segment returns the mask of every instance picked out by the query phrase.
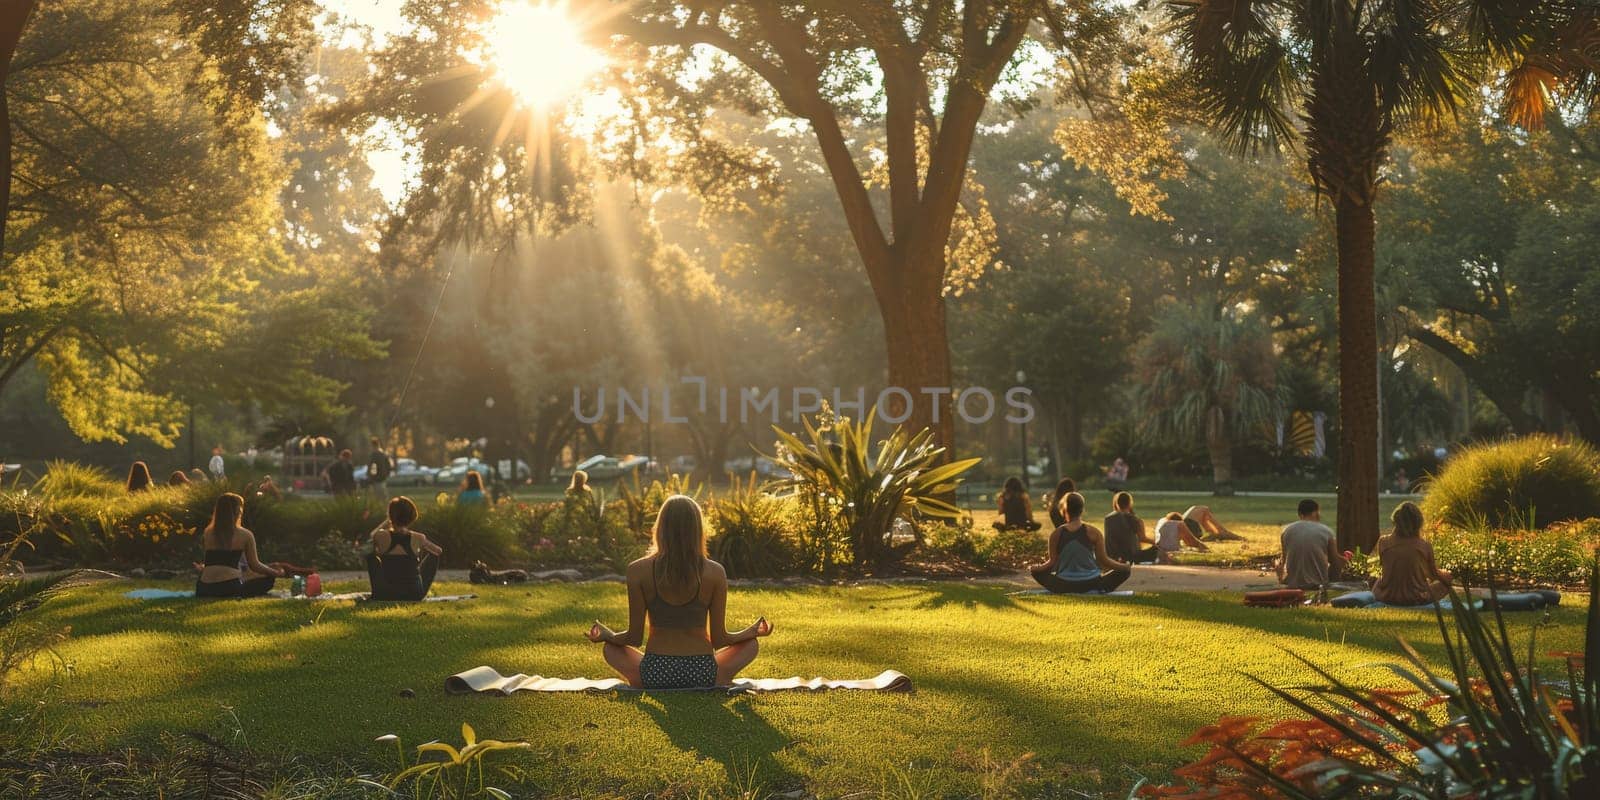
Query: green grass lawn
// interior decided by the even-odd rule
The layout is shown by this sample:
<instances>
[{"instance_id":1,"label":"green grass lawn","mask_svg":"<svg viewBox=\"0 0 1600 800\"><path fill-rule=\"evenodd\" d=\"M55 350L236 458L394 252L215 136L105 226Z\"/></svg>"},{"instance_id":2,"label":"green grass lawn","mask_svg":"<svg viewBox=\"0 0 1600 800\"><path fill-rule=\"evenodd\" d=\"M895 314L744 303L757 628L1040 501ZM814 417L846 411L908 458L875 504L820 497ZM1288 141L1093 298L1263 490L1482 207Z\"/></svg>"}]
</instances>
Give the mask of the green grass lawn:
<instances>
[{"instance_id":1,"label":"green grass lawn","mask_svg":"<svg viewBox=\"0 0 1600 800\"><path fill-rule=\"evenodd\" d=\"M1194 729L1225 714L1289 715L1241 672L1285 685L1308 678L1283 650L1289 648L1360 682L1394 683L1392 675L1363 665L1395 657L1394 636L1405 635L1436 659L1438 634L1429 611L1246 610L1236 596L1179 594L1123 598L1007 597L1010 587L962 584L736 589L729 609L739 623L764 612L777 626L750 675L864 677L892 667L913 677L914 694L831 693L728 697L719 695L451 697L441 690L446 675L475 665L554 676L606 675L598 650L580 637L591 618L622 623L626 597L616 585L550 585L482 588L476 601L372 609L286 601L132 601L120 596L131 584L118 582L81 590L46 608L45 621L73 626L56 670L42 664L21 676L18 697L36 697L53 685L48 713L77 749L136 746L175 732L201 731L266 752L292 752L305 759L349 760L378 771L393 765L393 749L372 742L379 734L396 733L410 746L435 738L458 742L462 721L487 737L528 740L534 749L505 760L527 770L517 796L714 796L802 788L822 796L980 796L1002 765L1033 753L1026 795L1123 796L1139 775L1161 777L1197 753L1176 746ZM1577 649L1582 630L1579 610L1561 609L1538 650ZM1540 615L1513 616L1519 639ZM474 587L446 584L439 592L464 592Z\"/></svg>"}]
</instances>

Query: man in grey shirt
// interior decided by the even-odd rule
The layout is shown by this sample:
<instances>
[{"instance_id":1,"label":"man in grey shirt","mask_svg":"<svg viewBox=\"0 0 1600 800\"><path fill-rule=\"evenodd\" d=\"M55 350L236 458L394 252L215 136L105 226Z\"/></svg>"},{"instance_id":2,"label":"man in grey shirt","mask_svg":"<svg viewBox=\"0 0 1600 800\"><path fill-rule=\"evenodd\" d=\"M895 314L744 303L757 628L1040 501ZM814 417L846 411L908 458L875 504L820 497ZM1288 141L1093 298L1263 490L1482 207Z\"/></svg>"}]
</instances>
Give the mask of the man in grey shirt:
<instances>
[{"instance_id":1,"label":"man in grey shirt","mask_svg":"<svg viewBox=\"0 0 1600 800\"><path fill-rule=\"evenodd\" d=\"M1320 506L1315 500L1305 499L1300 502L1298 508L1299 520L1284 527L1280 537L1283 554L1277 565L1277 573L1280 583L1292 588L1317 589L1338 578L1346 561L1338 551L1334 532L1320 521Z\"/></svg>"}]
</instances>

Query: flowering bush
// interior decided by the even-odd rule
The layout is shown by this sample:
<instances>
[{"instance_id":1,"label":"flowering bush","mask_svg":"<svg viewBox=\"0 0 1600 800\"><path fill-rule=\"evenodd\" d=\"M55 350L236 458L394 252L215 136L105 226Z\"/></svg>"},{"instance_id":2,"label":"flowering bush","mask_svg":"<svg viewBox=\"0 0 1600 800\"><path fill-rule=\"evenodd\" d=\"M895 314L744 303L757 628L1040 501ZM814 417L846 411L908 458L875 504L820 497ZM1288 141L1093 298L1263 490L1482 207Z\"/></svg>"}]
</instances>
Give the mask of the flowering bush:
<instances>
[{"instance_id":1,"label":"flowering bush","mask_svg":"<svg viewBox=\"0 0 1600 800\"><path fill-rule=\"evenodd\" d=\"M1556 525L1545 529L1497 530L1484 527L1462 528L1436 525L1426 534L1434 548L1436 561L1439 567L1474 585L1486 586L1491 577L1496 586L1558 585L1569 586L1581 584L1587 576L1590 555L1600 544L1600 518ZM1351 561L1351 570L1358 575L1376 579L1381 570L1378 558L1371 554L1359 554Z\"/></svg>"}]
</instances>

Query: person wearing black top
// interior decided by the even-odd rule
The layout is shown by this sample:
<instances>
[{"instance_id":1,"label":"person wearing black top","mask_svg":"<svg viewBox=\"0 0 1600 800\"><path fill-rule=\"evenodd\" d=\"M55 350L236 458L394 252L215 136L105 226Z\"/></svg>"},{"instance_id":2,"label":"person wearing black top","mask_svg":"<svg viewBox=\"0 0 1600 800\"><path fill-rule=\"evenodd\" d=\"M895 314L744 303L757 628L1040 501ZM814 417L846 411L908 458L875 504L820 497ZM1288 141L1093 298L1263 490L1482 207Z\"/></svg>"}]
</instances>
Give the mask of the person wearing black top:
<instances>
[{"instance_id":1,"label":"person wearing black top","mask_svg":"<svg viewBox=\"0 0 1600 800\"><path fill-rule=\"evenodd\" d=\"M260 597L270 592L276 578L285 576L282 571L259 561L254 533L241 526L244 501L239 494L225 493L218 497L210 524L204 530L201 537L204 549L203 566L196 584L195 593L197 597Z\"/></svg>"},{"instance_id":2,"label":"person wearing black top","mask_svg":"<svg viewBox=\"0 0 1600 800\"><path fill-rule=\"evenodd\" d=\"M1049 511L1049 516L1054 527L1058 528L1067 522L1067 518L1062 507L1066 497L1076 491L1075 481L1069 477L1062 477L1051 496Z\"/></svg>"},{"instance_id":3,"label":"person wearing black top","mask_svg":"<svg viewBox=\"0 0 1600 800\"><path fill-rule=\"evenodd\" d=\"M323 470L323 477L327 482L330 492L336 496L346 496L354 494L357 490L358 486L354 476L355 468L352 462L353 454L348 448L340 451L338 459Z\"/></svg>"},{"instance_id":4,"label":"person wearing black top","mask_svg":"<svg viewBox=\"0 0 1600 800\"><path fill-rule=\"evenodd\" d=\"M393 471L393 461L383 448L380 440L375 436L369 439L372 449L368 457L368 464L367 485L378 498L386 501L388 497L387 482Z\"/></svg>"},{"instance_id":5,"label":"person wearing black top","mask_svg":"<svg viewBox=\"0 0 1600 800\"><path fill-rule=\"evenodd\" d=\"M1145 564L1158 562L1160 552L1155 541L1147 535L1144 522L1134 512L1131 494L1125 491L1116 493L1113 502L1113 511L1104 518L1103 528L1107 553L1113 558L1134 564Z\"/></svg>"},{"instance_id":6,"label":"person wearing black top","mask_svg":"<svg viewBox=\"0 0 1600 800\"><path fill-rule=\"evenodd\" d=\"M1002 518L993 523L995 530L1017 530L1036 531L1040 529L1040 523L1034 520L1029 497L1019 478L1013 476L1007 479L1001 492L997 498L998 511Z\"/></svg>"},{"instance_id":7,"label":"person wearing black top","mask_svg":"<svg viewBox=\"0 0 1600 800\"><path fill-rule=\"evenodd\" d=\"M420 600L426 597L436 574L443 550L425 535L410 528L419 515L416 505L407 496L399 496L389 502L387 521L371 533L373 552L366 557L372 600Z\"/></svg>"}]
</instances>

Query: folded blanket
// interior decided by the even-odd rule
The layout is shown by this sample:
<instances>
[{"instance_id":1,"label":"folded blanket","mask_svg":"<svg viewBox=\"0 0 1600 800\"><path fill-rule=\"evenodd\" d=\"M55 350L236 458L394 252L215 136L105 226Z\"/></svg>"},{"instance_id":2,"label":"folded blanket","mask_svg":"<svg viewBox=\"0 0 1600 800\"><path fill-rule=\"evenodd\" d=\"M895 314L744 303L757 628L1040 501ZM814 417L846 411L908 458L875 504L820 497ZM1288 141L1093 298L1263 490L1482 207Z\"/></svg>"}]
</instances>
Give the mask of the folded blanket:
<instances>
[{"instance_id":1,"label":"folded blanket","mask_svg":"<svg viewBox=\"0 0 1600 800\"><path fill-rule=\"evenodd\" d=\"M1257 607L1282 607L1297 606L1304 603L1307 597L1305 590L1285 588L1271 590L1246 592L1243 601L1246 606Z\"/></svg>"},{"instance_id":2,"label":"folded blanket","mask_svg":"<svg viewBox=\"0 0 1600 800\"><path fill-rule=\"evenodd\" d=\"M635 688L616 678L598 679L574 678L562 679L520 674L503 676L491 667L480 666L448 677L445 682L445 691L450 694L485 693L506 696L522 691L549 693L594 692L641 692L646 690ZM703 689L647 690L653 692L711 691L729 693L787 691L795 690L814 691L841 689L872 691L911 691L911 680L902 673L887 669L873 678L857 680L802 679L798 677L756 679L736 678L731 686L707 687Z\"/></svg>"},{"instance_id":3,"label":"folded blanket","mask_svg":"<svg viewBox=\"0 0 1600 800\"><path fill-rule=\"evenodd\" d=\"M1044 595L1071 597L1129 597L1134 596L1133 590L1119 590L1108 592L1058 593L1041 588L1014 591L1007 594L1011 596Z\"/></svg>"},{"instance_id":4,"label":"folded blanket","mask_svg":"<svg viewBox=\"0 0 1600 800\"><path fill-rule=\"evenodd\" d=\"M1372 591L1358 591L1348 593L1332 599L1329 603L1336 608L1396 608L1433 609L1432 604L1412 606L1392 606L1378 601ZM1450 610L1454 607L1449 599L1440 600L1439 607L1444 610ZM1482 608L1483 604L1481 600L1473 600L1473 608ZM1514 608L1501 605L1506 610L1519 610Z\"/></svg>"}]
</instances>

